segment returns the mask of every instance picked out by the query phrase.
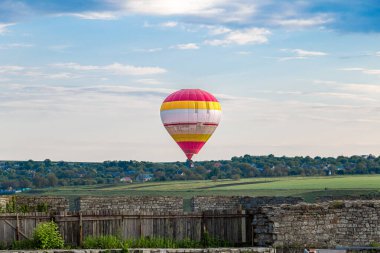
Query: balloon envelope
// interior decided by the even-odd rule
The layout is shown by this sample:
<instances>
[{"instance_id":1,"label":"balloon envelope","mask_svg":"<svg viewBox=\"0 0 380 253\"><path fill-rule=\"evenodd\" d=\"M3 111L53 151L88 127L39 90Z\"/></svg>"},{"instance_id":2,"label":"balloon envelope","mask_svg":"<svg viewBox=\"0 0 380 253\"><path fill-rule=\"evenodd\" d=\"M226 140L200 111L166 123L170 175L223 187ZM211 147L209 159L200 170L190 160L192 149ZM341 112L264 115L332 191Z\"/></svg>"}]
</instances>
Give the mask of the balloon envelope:
<instances>
[{"instance_id":1,"label":"balloon envelope","mask_svg":"<svg viewBox=\"0 0 380 253\"><path fill-rule=\"evenodd\" d=\"M219 124L221 117L221 106L217 99L211 94L200 89L182 89L171 94L166 98L161 106L160 115L165 128L172 137L184 152L188 159L191 159L194 154L197 154L211 136Z\"/></svg>"}]
</instances>

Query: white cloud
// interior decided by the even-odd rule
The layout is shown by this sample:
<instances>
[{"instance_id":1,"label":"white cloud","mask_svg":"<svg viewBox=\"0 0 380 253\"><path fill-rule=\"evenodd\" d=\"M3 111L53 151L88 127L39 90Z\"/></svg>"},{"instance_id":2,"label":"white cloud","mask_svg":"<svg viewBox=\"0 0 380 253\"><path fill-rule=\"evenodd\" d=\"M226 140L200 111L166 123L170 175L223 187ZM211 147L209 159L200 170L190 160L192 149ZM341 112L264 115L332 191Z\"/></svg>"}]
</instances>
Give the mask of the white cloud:
<instances>
[{"instance_id":1,"label":"white cloud","mask_svg":"<svg viewBox=\"0 0 380 253\"><path fill-rule=\"evenodd\" d=\"M13 74L21 71L25 69L24 67L16 65L2 65L4 66L0 66L0 73L9 74Z\"/></svg>"},{"instance_id":2,"label":"white cloud","mask_svg":"<svg viewBox=\"0 0 380 253\"><path fill-rule=\"evenodd\" d=\"M60 52L65 52L67 48L68 49L72 47L72 45L66 44L62 44L60 45L53 45L49 47L50 50Z\"/></svg>"},{"instance_id":3,"label":"white cloud","mask_svg":"<svg viewBox=\"0 0 380 253\"><path fill-rule=\"evenodd\" d=\"M375 57L376 56L380 57L380 51L378 51L375 53Z\"/></svg>"},{"instance_id":4,"label":"white cloud","mask_svg":"<svg viewBox=\"0 0 380 253\"><path fill-rule=\"evenodd\" d=\"M210 34L213 35L218 35L228 33L232 31L231 29L226 27L220 26L206 26L206 29L207 27L210 31Z\"/></svg>"},{"instance_id":5,"label":"white cloud","mask_svg":"<svg viewBox=\"0 0 380 253\"><path fill-rule=\"evenodd\" d=\"M0 23L0 35L5 34L7 31L7 27L14 25L13 23Z\"/></svg>"},{"instance_id":6,"label":"white cloud","mask_svg":"<svg viewBox=\"0 0 380 253\"><path fill-rule=\"evenodd\" d=\"M376 99L361 95L349 93L337 92L315 92L317 93L312 93L308 95L314 96L333 97L333 98L350 100L359 101L371 102L375 102L377 101Z\"/></svg>"},{"instance_id":7,"label":"white cloud","mask_svg":"<svg viewBox=\"0 0 380 253\"><path fill-rule=\"evenodd\" d=\"M182 50L195 50L199 49L199 46L195 43L188 43L186 44L179 44L175 46L172 47L175 48Z\"/></svg>"},{"instance_id":8,"label":"white cloud","mask_svg":"<svg viewBox=\"0 0 380 253\"><path fill-rule=\"evenodd\" d=\"M161 74L167 72L167 70L163 68L157 67L141 67L129 65L125 65L117 63L113 63L113 64L106 66L103 67L103 69L108 70L117 74L124 75L144 75Z\"/></svg>"},{"instance_id":9,"label":"white cloud","mask_svg":"<svg viewBox=\"0 0 380 253\"><path fill-rule=\"evenodd\" d=\"M347 84L342 84L340 88L341 89L357 93L367 93L369 94L380 93L380 85L366 84L349 83Z\"/></svg>"},{"instance_id":10,"label":"white cloud","mask_svg":"<svg viewBox=\"0 0 380 253\"><path fill-rule=\"evenodd\" d=\"M3 66L0 66L0 74L2 74L2 76L8 76L8 78L4 78L4 80L6 80L11 81L10 77L12 76L12 78L16 77L27 77L27 80L34 78L56 79L70 79L79 78L80 76L75 74L66 72L50 73L47 71L41 71L41 67L29 67L14 65L7 65Z\"/></svg>"},{"instance_id":11,"label":"white cloud","mask_svg":"<svg viewBox=\"0 0 380 253\"><path fill-rule=\"evenodd\" d=\"M346 71L356 71L360 72L364 74L373 75L380 75L380 69L376 69L360 68L355 67L353 68L342 68L339 70Z\"/></svg>"},{"instance_id":12,"label":"white cloud","mask_svg":"<svg viewBox=\"0 0 380 253\"><path fill-rule=\"evenodd\" d=\"M274 19L272 22L273 24L291 28L303 28L323 25L329 23L333 21L333 18L329 16L325 15L320 15L315 17L309 18L302 18Z\"/></svg>"},{"instance_id":13,"label":"white cloud","mask_svg":"<svg viewBox=\"0 0 380 253\"><path fill-rule=\"evenodd\" d=\"M71 73L63 72L62 73L58 73L50 74L45 75L46 78L51 79L71 79L78 78L80 77Z\"/></svg>"},{"instance_id":14,"label":"white cloud","mask_svg":"<svg viewBox=\"0 0 380 253\"><path fill-rule=\"evenodd\" d=\"M101 66L93 65L81 65L77 63L56 63L58 64L53 64L53 66L81 71L88 71L99 70L108 71L115 74L124 75L149 75L166 73L167 71L166 69L158 67L144 67L129 65L124 65L119 63L115 63L108 65Z\"/></svg>"},{"instance_id":15,"label":"white cloud","mask_svg":"<svg viewBox=\"0 0 380 253\"><path fill-rule=\"evenodd\" d=\"M168 21L170 22L165 22L160 24L160 26L165 27L175 27L179 24L178 23L173 21Z\"/></svg>"},{"instance_id":16,"label":"white cloud","mask_svg":"<svg viewBox=\"0 0 380 253\"><path fill-rule=\"evenodd\" d=\"M204 18L217 20L221 22L241 22L247 20L256 11L256 7L254 4L244 1L213 0L202 0L204 1L194 0L181 1L175 0L131 0L127 1L107 0L112 2L126 14L134 13L146 15L167 16L194 16Z\"/></svg>"},{"instance_id":17,"label":"white cloud","mask_svg":"<svg viewBox=\"0 0 380 253\"><path fill-rule=\"evenodd\" d=\"M194 0L183 1L171 0L129 0L124 3L124 8L132 12L145 14L162 15L214 15L223 12L223 9L217 7L227 2L226 0L206 0L202 1Z\"/></svg>"},{"instance_id":18,"label":"white cloud","mask_svg":"<svg viewBox=\"0 0 380 253\"><path fill-rule=\"evenodd\" d=\"M330 94L330 96L334 96L347 99L367 101L368 102L373 102L377 104L377 101L379 101L380 85L375 84L363 83L343 83L335 81L314 80L314 83L324 85L329 87L329 91L324 94Z\"/></svg>"},{"instance_id":19,"label":"white cloud","mask_svg":"<svg viewBox=\"0 0 380 253\"><path fill-rule=\"evenodd\" d=\"M113 12L84 12L80 13L72 13L68 15L76 17L83 19L94 20L114 20L118 18L118 17L117 13Z\"/></svg>"},{"instance_id":20,"label":"white cloud","mask_svg":"<svg viewBox=\"0 0 380 253\"><path fill-rule=\"evenodd\" d=\"M18 43L12 43L8 44L0 44L0 50L3 49L3 50L7 49L20 48L26 48L33 47L33 45L32 44Z\"/></svg>"},{"instance_id":21,"label":"white cloud","mask_svg":"<svg viewBox=\"0 0 380 253\"><path fill-rule=\"evenodd\" d=\"M272 33L268 30L263 28L247 28L249 29L235 30L226 33L224 37L220 39L208 40L205 41L205 44L216 46L235 44L239 45L254 44L262 44L267 42L268 40L267 36L271 34Z\"/></svg>"},{"instance_id":22,"label":"white cloud","mask_svg":"<svg viewBox=\"0 0 380 253\"><path fill-rule=\"evenodd\" d=\"M140 79L136 81L139 83L150 85L156 85L161 84L163 83L155 79Z\"/></svg>"},{"instance_id":23,"label":"white cloud","mask_svg":"<svg viewBox=\"0 0 380 253\"><path fill-rule=\"evenodd\" d=\"M239 51L237 52L236 53L236 54L241 55L249 55L253 53L249 51Z\"/></svg>"},{"instance_id":24,"label":"white cloud","mask_svg":"<svg viewBox=\"0 0 380 253\"><path fill-rule=\"evenodd\" d=\"M293 54L295 55L283 57L280 57L276 58L280 61L283 61L299 59L305 59L313 57L317 57L329 55L327 53L319 51L311 51L300 49L282 49L279 51L288 52Z\"/></svg>"},{"instance_id":25,"label":"white cloud","mask_svg":"<svg viewBox=\"0 0 380 253\"><path fill-rule=\"evenodd\" d=\"M133 51L140 52L151 53L158 52L164 50L161 48L150 48L146 49L136 49Z\"/></svg>"},{"instance_id":26,"label":"white cloud","mask_svg":"<svg viewBox=\"0 0 380 253\"><path fill-rule=\"evenodd\" d=\"M318 51L310 51L299 49L294 49L290 51L294 52L297 55L301 57L305 57L320 56L324 56L328 55L327 53Z\"/></svg>"},{"instance_id":27,"label":"white cloud","mask_svg":"<svg viewBox=\"0 0 380 253\"><path fill-rule=\"evenodd\" d=\"M52 64L52 66L58 67L71 69L81 71L95 70L99 70L103 68L101 66L89 65L81 65L77 63L69 62L71 63L60 63Z\"/></svg>"}]
</instances>

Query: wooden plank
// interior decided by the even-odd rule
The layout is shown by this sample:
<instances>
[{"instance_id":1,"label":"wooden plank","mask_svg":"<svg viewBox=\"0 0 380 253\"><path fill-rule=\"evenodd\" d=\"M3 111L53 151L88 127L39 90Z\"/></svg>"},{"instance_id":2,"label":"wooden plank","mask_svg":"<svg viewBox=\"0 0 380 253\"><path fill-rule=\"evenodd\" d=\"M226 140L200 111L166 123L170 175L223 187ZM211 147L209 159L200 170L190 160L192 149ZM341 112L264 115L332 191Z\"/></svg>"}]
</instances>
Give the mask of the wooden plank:
<instances>
[{"instance_id":1,"label":"wooden plank","mask_svg":"<svg viewBox=\"0 0 380 253\"><path fill-rule=\"evenodd\" d=\"M18 225L16 225L18 224L14 225L10 222L8 220L4 220L4 222L10 226L16 233L15 234L16 240L19 240L17 234L18 231L19 235L22 235L25 239L29 239L27 235L26 235L20 231L18 229ZM17 223L17 219L16 222Z\"/></svg>"}]
</instances>

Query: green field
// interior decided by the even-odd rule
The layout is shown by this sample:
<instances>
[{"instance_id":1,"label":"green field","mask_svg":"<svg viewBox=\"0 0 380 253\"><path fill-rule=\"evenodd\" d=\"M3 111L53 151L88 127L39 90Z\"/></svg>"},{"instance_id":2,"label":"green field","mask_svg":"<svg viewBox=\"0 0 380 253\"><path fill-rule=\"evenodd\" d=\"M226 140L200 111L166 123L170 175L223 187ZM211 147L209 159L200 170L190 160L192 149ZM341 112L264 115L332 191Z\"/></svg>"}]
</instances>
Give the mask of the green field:
<instances>
[{"instance_id":1,"label":"green field","mask_svg":"<svg viewBox=\"0 0 380 253\"><path fill-rule=\"evenodd\" d=\"M236 195L259 196L299 196L310 202L314 201L317 196L328 195L349 195L372 194L380 194L380 175L367 175L363 176L341 176L319 177L291 177L243 179L238 181L230 180L220 180L216 182L203 180L195 181L148 182L143 183L105 185L81 186L59 187L46 189L34 190L27 194L55 195L64 196L71 198L86 195L152 195L181 196L188 199L195 195Z\"/></svg>"}]
</instances>

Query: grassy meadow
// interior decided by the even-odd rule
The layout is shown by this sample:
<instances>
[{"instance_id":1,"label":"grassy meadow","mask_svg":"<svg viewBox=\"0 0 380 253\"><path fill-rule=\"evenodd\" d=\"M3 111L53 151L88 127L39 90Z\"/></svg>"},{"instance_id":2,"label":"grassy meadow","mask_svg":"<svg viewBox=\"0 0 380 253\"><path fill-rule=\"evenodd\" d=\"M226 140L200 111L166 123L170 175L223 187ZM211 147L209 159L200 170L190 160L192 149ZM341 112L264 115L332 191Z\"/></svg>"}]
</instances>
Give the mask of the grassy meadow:
<instances>
[{"instance_id":1,"label":"grassy meadow","mask_svg":"<svg viewBox=\"0 0 380 253\"><path fill-rule=\"evenodd\" d=\"M207 180L158 182L154 182L123 184L101 185L73 186L49 188L33 190L27 194L51 195L64 196L72 199L78 196L91 195L102 195L106 196L117 195L146 195L155 196L159 195L174 196L181 196L185 198L185 202L195 195L236 195L259 196L298 196L303 197L306 201L313 202L317 196L330 195L355 195L376 193L380 194L380 175L360 175L358 176L300 177L257 178L243 179L238 181L230 180L219 180L215 182Z\"/></svg>"}]
</instances>

